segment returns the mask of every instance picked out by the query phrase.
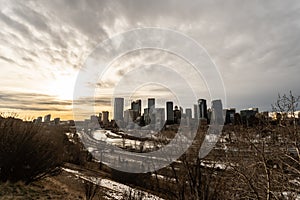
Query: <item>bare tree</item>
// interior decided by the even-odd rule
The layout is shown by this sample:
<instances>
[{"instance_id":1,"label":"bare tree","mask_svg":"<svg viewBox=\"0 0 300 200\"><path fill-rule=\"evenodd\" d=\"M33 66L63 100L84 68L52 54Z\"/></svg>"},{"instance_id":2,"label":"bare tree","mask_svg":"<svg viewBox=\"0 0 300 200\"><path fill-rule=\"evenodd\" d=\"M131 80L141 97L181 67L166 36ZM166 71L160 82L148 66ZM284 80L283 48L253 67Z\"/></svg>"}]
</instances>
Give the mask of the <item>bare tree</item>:
<instances>
[{"instance_id":1,"label":"bare tree","mask_svg":"<svg viewBox=\"0 0 300 200\"><path fill-rule=\"evenodd\" d=\"M273 106L274 111L279 112L282 117L279 123L274 125L264 118L259 118L260 122L258 126L251 127L234 126L234 132L236 137L236 141L227 144L229 150L223 158L229 166L225 176L226 190L230 191L231 196L230 199L287 199L285 198L294 199L300 194L299 186L300 174L299 137L300 136L295 116L295 112L297 108L297 103L300 97L294 97L291 91L289 95L278 96L278 99ZM229 134L225 132L224 135Z\"/></svg>"}]
</instances>

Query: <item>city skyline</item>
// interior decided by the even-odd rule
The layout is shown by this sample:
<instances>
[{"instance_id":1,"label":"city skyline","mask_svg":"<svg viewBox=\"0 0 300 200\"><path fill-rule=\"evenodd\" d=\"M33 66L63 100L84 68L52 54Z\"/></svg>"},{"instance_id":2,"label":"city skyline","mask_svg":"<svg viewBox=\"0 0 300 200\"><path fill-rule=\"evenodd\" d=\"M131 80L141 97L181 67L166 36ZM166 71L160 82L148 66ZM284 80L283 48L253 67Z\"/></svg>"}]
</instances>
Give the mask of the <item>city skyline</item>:
<instances>
[{"instance_id":1,"label":"city skyline","mask_svg":"<svg viewBox=\"0 0 300 200\"><path fill-rule=\"evenodd\" d=\"M135 110L135 104L139 104L138 111L139 109L138 115L141 116L150 111L149 106L153 109L164 109L165 115L165 119L167 122L168 114L167 116L168 105L169 103L173 111L177 107L182 113L191 118L196 119L209 119L208 111L212 109L213 103L221 100L213 100L209 103L206 99L200 99L194 104L189 107L183 107L169 100L157 99L152 97L144 99L129 99L127 103L130 102L129 105L125 106L125 99L121 97L117 97L111 102L114 102L109 110L102 109L98 110L100 112L96 112L91 116L96 116L99 114L103 115L107 115L106 119L111 120L124 120L124 118L126 111ZM241 113L247 111L253 111L260 113L268 113L275 117L275 111L262 110L256 106L245 108L240 109L236 109L233 105L233 107L223 107L223 110L230 111L234 110L234 113ZM49 112L44 115L39 115L35 118L32 117L24 119L27 121L31 121L33 119L41 122L45 122L45 118L47 118L49 122L49 116L54 119L74 120L74 118L65 119L58 115L53 115ZM295 110L296 118L300 117L300 110ZM117 119L115 117L115 112L119 112ZM85 120L90 116L86 116L81 120ZM122 116L119 115L122 110ZM157 102L161 102L158 105Z\"/></svg>"},{"instance_id":2,"label":"city skyline","mask_svg":"<svg viewBox=\"0 0 300 200\"><path fill-rule=\"evenodd\" d=\"M271 104L275 102L278 94L288 93L291 89L295 95L300 94L298 85L300 72L299 63L300 46L299 42L300 28L299 24L300 12L300 2L295 0L288 3L280 1L248 2L235 1L223 2L191 1L137 2L128 6L126 2L97 1L93 0L88 3L84 1L71 2L67 1L24 1L0 1L1 8L0 17L1 30L0 53L1 77L2 83L0 87L0 112L13 112L18 114L21 119L34 118L51 113L53 117L61 117L61 119L73 119L72 103L74 86L79 69L83 66L88 56L99 43L117 34L137 28L150 27L164 28L180 32L195 40L205 48L218 68L226 90L226 107L235 107L239 110L252 107L258 107L262 110L271 111ZM159 51L149 53L141 52L133 52L112 63L111 75L99 84L100 88L96 97L97 106L112 113L111 100L114 87L120 78L140 64L167 63L184 76L193 78L186 68L187 64L175 57ZM155 93L168 99L170 92L167 88L153 86L146 89L144 95ZM210 101L208 90L204 82L191 82L199 94ZM93 104L93 98L82 99L85 104ZM162 79L168 76L161 74Z\"/></svg>"}]
</instances>

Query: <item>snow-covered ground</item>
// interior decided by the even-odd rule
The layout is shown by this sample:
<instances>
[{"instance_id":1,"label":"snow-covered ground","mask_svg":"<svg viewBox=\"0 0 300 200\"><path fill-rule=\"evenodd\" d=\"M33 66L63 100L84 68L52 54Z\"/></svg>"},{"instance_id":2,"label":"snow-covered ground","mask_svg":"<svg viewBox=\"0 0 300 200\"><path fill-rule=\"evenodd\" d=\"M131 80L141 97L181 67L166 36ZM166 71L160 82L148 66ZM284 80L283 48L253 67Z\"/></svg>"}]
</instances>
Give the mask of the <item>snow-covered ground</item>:
<instances>
[{"instance_id":1,"label":"snow-covered ground","mask_svg":"<svg viewBox=\"0 0 300 200\"><path fill-rule=\"evenodd\" d=\"M130 147L134 147L135 149L139 149L141 145L142 145L144 149L153 149L155 146L153 142L154 141L149 141L141 142L136 140L126 139L122 139L122 137L108 130L97 130L93 132L93 138L100 141L106 142L109 144L110 144L121 147L124 146Z\"/></svg>"},{"instance_id":2,"label":"snow-covered ground","mask_svg":"<svg viewBox=\"0 0 300 200\"><path fill-rule=\"evenodd\" d=\"M73 174L81 179L89 181L93 183L109 189L110 190L108 194L106 194L116 199L122 199L123 196L130 191L132 196L136 195L141 196L143 200L163 200L163 199L159 197L144 191L133 188L124 184L119 183L108 179L103 179L103 178L87 176L75 170L64 168L63 169L63 170L69 173Z\"/></svg>"}]
</instances>

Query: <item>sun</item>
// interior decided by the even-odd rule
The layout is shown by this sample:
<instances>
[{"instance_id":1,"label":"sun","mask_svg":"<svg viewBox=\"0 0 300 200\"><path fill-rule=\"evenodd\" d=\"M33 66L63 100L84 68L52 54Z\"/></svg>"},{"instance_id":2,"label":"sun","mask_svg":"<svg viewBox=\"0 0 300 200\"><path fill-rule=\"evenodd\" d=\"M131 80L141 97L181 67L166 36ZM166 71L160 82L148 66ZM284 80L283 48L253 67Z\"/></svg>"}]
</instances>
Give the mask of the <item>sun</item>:
<instances>
[{"instance_id":1,"label":"sun","mask_svg":"<svg viewBox=\"0 0 300 200\"><path fill-rule=\"evenodd\" d=\"M68 73L62 75L56 76L55 80L52 80L48 88L49 94L55 96L60 100L71 100L73 99L73 95L77 74L75 73Z\"/></svg>"}]
</instances>

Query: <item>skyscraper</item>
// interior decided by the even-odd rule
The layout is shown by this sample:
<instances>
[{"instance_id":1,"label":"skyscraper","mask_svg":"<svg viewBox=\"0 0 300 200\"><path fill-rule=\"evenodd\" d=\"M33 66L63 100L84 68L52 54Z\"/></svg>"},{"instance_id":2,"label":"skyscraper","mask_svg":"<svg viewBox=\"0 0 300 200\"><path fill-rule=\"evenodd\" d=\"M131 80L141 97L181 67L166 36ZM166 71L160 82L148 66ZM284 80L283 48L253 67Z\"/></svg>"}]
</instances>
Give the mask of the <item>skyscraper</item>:
<instances>
[{"instance_id":1,"label":"skyscraper","mask_svg":"<svg viewBox=\"0 0 300 200\"><path fill-rule=\"evenodd\" d=\"M191 119L192 117L192 109L190 108L186 108L185 114L186 112L186 118L187 118Z\"/></svg>"},{"instance_id":2,"label":"skyscraper","mask_svg":"<svg viewBox=\"0 0 300 200\"><path fill-rule=\"evenodd\" d=\"M182 108L180 107L181 108L179 111L178 106L175 106L175 110L173 111L174 121L175 124L180 124L182 111Z\"/></svg>"},{"instance_id":3,"label":"skyscraper","mask_svg":"<svg viewBox=\"0 0 300 200\"><path fill-rule=\"evenodd\" d=\"M199 117L199 109L198 105L195 104L194 107L194 119L198 120L199 119L198 115Z\"/></svg>"},{"instance_id":4,"label":"skyscraper","mask_svg":"<svg viewBox=\"0 0 300 200\"><path fill-rule=\"evenodd\" d=\"M125 110L124 113L124 122L126 127L130 121L131 123L132 121L131 117L130 119L131 115L130 117L130 111L129 110Z\"/></svg>"},{"instance_id":5,"label":"skyscraper","mask_svg":"<svg viewBox=\"0 0 300 200\"><path fill-rule=\"evenodd\" d=\"M102 113L103 123L104 125L108 125L109 121L109 112L107 111L103 111Z\"/></svg>"},{"instance_id":6,"label":"skyscraper","mask_svg":"<svg viewBox=\"0 0 300 200\"><path fill-rule=\"evenodd\" d=\"M136 111L139 117L140 115L141 117L141 111L142 105L141 100L135 100L137 101L133 101L131 104L131 110Z\"/></svg>"},{"instance_id":7,"label":"skyscraper","mask_svg":"<svg viewBox=\"0 0 300 200\"><path fill-rule=\"evenodd\" d=\"M226 113L225 118L225 124L229 124L232 123L233 125L234 121L234 117L236 112L236 109L234 108L229 108L231 109L226 109L225 112Z\"/></svg>"},{"instance_id":8,"label":"skyscraper","mask_svg":"<svg viewBox=\"0 0 300 200\"><path fill-rule=\"evenodd\" d=\"M163 108L156 108L154 112L155 112L155 117L152 118L155 118L155 129L161 130L163 127L165 123L165 109Z\"/></svg>"},{"instance_id":9,"label":"skyscraper","mask_svg":"<svg viewBox=\"0 0 300 200\"><path fill-rule=\"evenodd\" d=\"M212 103L212 109L211 107L212 113L211 120L211 124L220 125L224 125L224 123L223 108L221 100L213 100Z\"/></svg>"},{"instance_id":10,"label":"skyscraper","mask_svg":"<svg viewBox=\"0 0 300 200\"><path fill-rule=\"evenodd\" d=\"M124 98L115 98L114 105L114 118L116 121L119 120L123 120L124 104Z\"/></svg>"},{"instance_id":11,"label":"skyscraper","mask_svg":"<svg viewBox=\"0 0 300 200\"><path fill-rule=\"evenodd\" d=\"M241 110L240 112L242 123L248 126L248 125L252 125L254 124L249 121L254 121L249 119L256 117L254 116L259 112L258 108L250 108L252 109L245 110Z\"/></svg>"},{"instance_id":12,"label":"skyscraper","mask_svg":"<svg viewBox=\"0 0 300 200\"><path fill-rule=\"evenodd\" d=\"M143 114L144 118L145 124L146 125L150 124L151 120L149 112L151 110L149 108L145 108L144 111L144 116Z\"/></svg>"},{"instance_id":13,"label":"skyscraper","mask_svg":"<svg viewBox=\"0 0 300 200\"><path fill-rule=\"evenodd\" d=\"M174 119L173 106L173 102L166 102L167 114L167 124L172 124L174 123Z\"/></svg>"},{"instance_id":14,"label":"skyscraper","mask_svg":"<svg viewBox=\"0 0 300 200\"><path fill-rule=\"evenodd\" d=\"M200 99L198 100L199 114L199 119L208 119L207 110L207 104L205 99Z\"/></svg>"},{"instance_id":15,"label":"skyscraper","mask_svg":"<svg viewBox=\"0 0 300 200\"><path fill-rule=\"evenodd\" d=\"M100 122L102 122L102 113L99 113L98 117Z\"/></svg>"},{"instance_id":16,"label":"skyscraper","mask_svg":"<svg viewBox=\"0 0 300 200\"><path fill-rule=\"evenodd\" d=\"M150 110L154 110L155 108L155 99L153 98L148 98L148 107Z\"/></svg>"}]
</instances>

